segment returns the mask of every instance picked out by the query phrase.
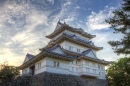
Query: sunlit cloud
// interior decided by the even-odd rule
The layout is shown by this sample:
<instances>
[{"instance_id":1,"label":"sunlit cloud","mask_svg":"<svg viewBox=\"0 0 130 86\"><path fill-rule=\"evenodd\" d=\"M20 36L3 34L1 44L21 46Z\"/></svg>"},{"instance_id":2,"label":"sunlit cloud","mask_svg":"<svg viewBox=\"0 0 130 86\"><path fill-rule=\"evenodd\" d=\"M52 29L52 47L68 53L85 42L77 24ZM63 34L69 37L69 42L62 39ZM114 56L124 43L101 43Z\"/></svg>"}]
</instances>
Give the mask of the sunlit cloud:
<instances>
[{"instance_id":1,"label":"sunlit cloud","mask_svg":"<svg viewBox=\"0 0 130 86\"><path fill-rule=\"evenodd\" d=\"M109 60L115 60L107 53L113 53L113 51L109 48L111 48L107 43L107 42L110 38L109 33L106 35L105 33L99 32L94 31L96 30L100 30L105 29L109 27L110 26L103 22L107 17L111 17L112 15L112 11L114 8L108 6L107 5L105 9L98 11L100 12L94 12L92 7L85 8L87 2L87 6L89 5L87 1L78 3L78 0L67 0L63 1L57 0L28 0L26 3L26 0L0 0L0 49L2 49L0 52L0 63L1 63L6 60L8 61L10 65L13 65L18 66L22 64L25 57L27 53L30 53L34 55L38 54L40 52L39 49L44 47L48 44L49 40L44 36L46 36L54 31L56 25L59 19L63 22L65 21L65 22L71 26L75 26L75 28L82 28L86 31L96 35L98 36L93 40L97 46L105 46L104 50L99 52L99 58ZM89 9L89 12L91 9L91 11L90 15L84 14L87 11L84 9ZM116 54L112 56L116 57ZM101 40L96 41L99 39ZM112 37L115 38L117 37Z\"/></svg>"}]
</instances>

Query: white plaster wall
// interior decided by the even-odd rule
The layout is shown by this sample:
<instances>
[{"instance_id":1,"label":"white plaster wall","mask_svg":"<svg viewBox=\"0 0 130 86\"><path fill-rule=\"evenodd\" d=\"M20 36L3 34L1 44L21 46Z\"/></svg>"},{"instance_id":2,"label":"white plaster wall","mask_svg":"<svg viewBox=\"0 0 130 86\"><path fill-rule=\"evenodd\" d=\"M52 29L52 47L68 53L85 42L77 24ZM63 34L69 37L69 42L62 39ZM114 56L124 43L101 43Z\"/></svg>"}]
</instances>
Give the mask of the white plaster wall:
<instances>
[{"instance_id":1,"label":"white plaster wall","mask_svg":"<svg viewBox=\"0 0 130 86\"><path fill-rule=\"evenodd\" d=\"M65 49L68 50L69 50L69 46L72 46L73 48L72 52L74 52L78 53L77 50L78 49L80 49L80 53L82 53L84 51L90 49L88 48L74 43L72 43L68 41L64 41L60 43L60 46ZM93 52L96 56L96 53L97 51L92 49Z\"/></svg>"},{"instance_id":2,"label":"white plaster wall","mask_svg":"<svg viewBox=\"0 0 130 86\"><path fill-rule=\"evenodd\" d=\"M35 71L35 75L46 71L46 67L45 66L36 70Z\"/></svg>"},{"instance_id":3,"label":"white plaster wall","mask_svg":"<svg viewBox=\"0 0 130 86\"><path fill-rule=\"evenodd\" d=\"M62 31L62 32L55 36L52 40L54 40L60 37L65 31Z\"/></svg>"},{"instance_id":4,"label":"white plaster wall","mask_svg":"<svg viewBox=\"0 0 130 86\"><path fill-rule=\"evenodd\" d=\"M26 68L22 70L22 75L26 75L29 74L29 67ZM25 73L25 71L26 71L26 72Z\"/></svg>"},{"instance_id":5,"label":"white plaster wall","mask_svg":"<svg viewBox=\"0 0 130 86\"><path fill-rule=\"evenodd\" d=\"M63 41L63 42L59 44L65 49L69 50L69 46L72 46L73 48L73 52L74 52L78 51L75 49L81 49L81 51L87 50L88 48L74 43L72 43L68 41Z\"/></svg>"},{"instance_id":6,"label":"white plaster wall","mask_svg":"<svg viewBox=\"0 0 130 86\"><path fill-rule=\"evenodd\" d=\"M80 33L75 33L67 30L63 31L69 34L74 34L78 37L82 39L87 41L88 40L89 42L89 38L86 37L79 34Z\"/></svg>"},{"instance_id":7,"label":"white plaster wall","mask_svg":"<svg viewBox=\"0 0 130 86\"><path fill-rule=\"evenodd\" d=\"M102 79L106 79L105 67L106 66L102 64L98 64L98 70L99 74L98 78Z\"/></svg>"},{"instance_id":8,"label":"white plaster wall","mask_svg":"<svg viewBox=\"0 0 130 86\"><path fill-rule=\"evenodd\" d=\"M87 74L87 75L97 76L99 79L106 79L106 75L105 75L105 68L104 68L105 66L101 64L99 64L95 62L87 61L87 60L81 60L79 61L79 68L80 68L79 74L81 75L81 74ZM102 68L99 68L99 65L102 66ZM90 71L87 71L87 69ZM101 74L99 74L100 72ZM101 75L101 74L103 74ZM102 69L103 68L103 69ZM95 71L95 72L94 72Z\"/></svg>"},{"instance_id":9,"label":"white plaster wall","mask_svg":"<svg viewBox=\"0 0 130 86\"><path fill-rule=\"evenodd\" d=\"M78 75L79 77L79 72L80 70L79 65L79 61L77 60L75 60L69 63L69 70L71 75Z\"/></svg>"},{"instance_id":10,"label":"white plaster wall","mask_svg":"<svg viewBox=\"0 0 130 86\"><path fill-rule=\"evenodd\" d=\"M69 74L69 62L60 60L53 58L45 57L47 58L42 59L42 60L37 62L35 65L35 75L41 73L45 71L47 72L58 73L65 74ZM54 67L54 61L59 62L59 67ZM41 68L38 68L38 63L41 62Z\"/></svg>"},{"instance_id":11,"label":"white plaster wall","mask_svg":"<svg viewBox=\"0 0 130 86\"><path fill-rule=\"evenodd\" d=\"M47 72L55 73L64 74L68 74L75 75L79 76L83 74L95 76L99 78L100 79L106 79L105 70L104 65L98 63L85 60L84 59L80 60L75 60L71 62L67 61L65 61L53 58L47 57L41 60L36 63L35 64L35 75L46 71ZM22 71L22 75L26 74L25 73L25 70L27 70L27 71L26 75L27 73L28 75L30 68L28 67ZM59 62L59 67L54 67L54 61ZM38 68L38 63L41 62L41 68ZM89 73L86 69L86 68L89 69ZM94 74L93 70L97 70L96 71Z\"/></svg>"},{"instance_id":12,"label":"white plaster wall","mask_svg":"<svg viewBox=\"0 0 130 86\"><path fill-rule=\"evenodd\" d=\"M53 58L49 58L48 56L46 59L46 71L49 72L56 73L65 74L69 74L69 62L67 61L60 60ZM54 61L59 62L59 67L54 67Z\"/></svg>"},{"instance_id":13,"label":"white plaster wall","mask_svg":"<svg viewBox=\"0 0 130 86\"><path fill-rule=\"evenodd\" d=\"M45 71L46 71L45 65L46 67L46 62L45 58L41 60L36 63L35 64L35 75L39 73L41 73ZM40 63L41 61L41 68L38 68L38 63Z\"/></svg>"},{"instance_id":14,"label":"white plaster wall","mask_svg":"<svg viewBox=\"0 0 130 86\"><path fill-rule=\"evenodd\" d=\"M79 34L80 33L76 33L66 30L63 31L54 37L52 40L54 40L61 36L63 33L68 33L66 34L74 35L74 34L81 39L88 41L90 40L90 39L86 37Z\"/></svg>"}]
</instances>

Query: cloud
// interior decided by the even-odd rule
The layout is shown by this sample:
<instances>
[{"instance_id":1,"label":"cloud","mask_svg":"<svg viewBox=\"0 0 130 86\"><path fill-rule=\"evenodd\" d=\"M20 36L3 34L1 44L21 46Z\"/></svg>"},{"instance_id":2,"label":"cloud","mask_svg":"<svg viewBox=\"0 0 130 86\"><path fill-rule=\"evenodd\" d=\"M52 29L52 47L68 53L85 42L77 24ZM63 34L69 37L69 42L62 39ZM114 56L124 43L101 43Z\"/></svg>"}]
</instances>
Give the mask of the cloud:
<instances>
[{"instance_id":1,"label":"cloud","mask_svg":"<svg viewBox=\"0 0 130 86\"><path fill-rule=\"evenodd\" d=\"M75 9L80 9L80 6L76 6Z\"/></svg>"},{"instance_id":2,"label":"cloud","mask_svg":"<svg viewBox=\"0 0 130 86\"><path fill-rule=\"evenodd\" d=\"M54 4L54 0L47 0L53 5Z\"/></svg>"},{"instance_id":3,"label":"cloud","mask_svg":"<svg viewBox=\"0 0 130 86\"><path fill-rule=\"evenodd\" d=\"M73 21L77 18L73 17L69 17L63 20L68 23Z\"/></svg>"},{"instance_id":4,"label":"cloud","mask_svg":"<svg viewBox=\"0 0 130 86\"><path fill-rule=\"evenodd\" d=\"M99 47L103 47L103 50L101 50L97 52L97 56L98 58L110 61L113 61L119 58L124 57L124 55L117 56L117 54L113 52L112 48L108 43L108 41L113 40L118 40L122 38L122 34L118 34L117 36L117 34L113 34L113 32L111 31L101 32L103 33L95 31L91 33L96 35L96 36L93 40L94 44Z\"/></svg>"},{"instance_id":5,"label":"cloud","mask_svg":"<svg viewBox=\"0 0 130 86\"><path fill-rule=\"evenodd\" d=\"M15 66L21 65L25 57L26 53L30 53L34 55L38 54L40 52L39 49L40 48L44 48L42 47L46 46L49 41L49 39L45 38L45 36L51 33L55 28L56 24L59 19L66 19L67 22L70 22L74 20L75 18L75 11L71 13L70 12L69 6L73 5L72 4L72 1L61 2L60 1L58 5L54 5L57 4L54 0L38 0L37 2L33 1L28 2L20 1L13 0L13 1L8 0L4 2L2 2L3 4L0 9L0 19L1 17L0 24L0 48L2 49L0 52L0 62L1 64L3 60L5 60L9 61L9 64L12 65L17 65ZM47 4L51 4L52 5L47 5ZM73 16L70 15L74 14L73 15ZM13 61L11 60L14 59Z\"/></svg>"},{"instance_id":6,"label":"cloud","mask_svg":"<svg viewBox=\"0 0 130 86\"><path fill-rule=\"evenodd\" d=\"M64 21L72 26L78 26L80 28L84 27L87 31L86 26L91 29L87 30L92 34L96 34L98 39L98 41L94 39L94 41L98 46L102 46L104 42L103 47L108 46L106 38L107 39L112 38L105 34L98 32L95 31L100 28L101 31L106 26L103 20L106 19L106 14L108 18L110 15L111 17L111 12L113 8L106 8L105 10L97 12L91 12L91 15L87 16L88 21L87 19L86 23L85 20L87 14L83 14L87 11L83 9L83 5L86 6L83 1L80 3L76 0L67 0L63 1L59 0L41 0L35 1L37 0L31 0L27 2L25 1L27 0L6 0L0 3L0 49L1 47L0 56L0 63L4 60L5 60L9 61L9 64L18 66L21 65L27 53L31 53L31 54L35 55L39 53L39 48L42 48L48 44L49 40L50 39L45 38L46 35L48 35L54 31L56 25L58 20L61 19L61 21ZM106 47L105 50L101 51L103 53L99 52L102 56L98 58L104 58L103 52L107 56L105 57L110 57L111 54L110 54L108 55L107 51L108 48ZM112 51L111 49L109 52ZM105 59L109 59L107 58L105 58Z\"/></svg>"},{"instance_id":7,"label":"cloud","mask_svg":"<svg viewBox=\"0 0 130 86\"><path fill-rule=\"evenodd\" d=\"M92 30L97 29L107 29L111 26L109 24L105 22L105 20L113 16L113 15L112 11L116 8L112 7L109 7L111 8L105 8L105 9L98 12L97 13L92 11L91 14L92 15L87 16L87 20L86 25L89 29L94 29Z\"/></svg>"}]
</instances>

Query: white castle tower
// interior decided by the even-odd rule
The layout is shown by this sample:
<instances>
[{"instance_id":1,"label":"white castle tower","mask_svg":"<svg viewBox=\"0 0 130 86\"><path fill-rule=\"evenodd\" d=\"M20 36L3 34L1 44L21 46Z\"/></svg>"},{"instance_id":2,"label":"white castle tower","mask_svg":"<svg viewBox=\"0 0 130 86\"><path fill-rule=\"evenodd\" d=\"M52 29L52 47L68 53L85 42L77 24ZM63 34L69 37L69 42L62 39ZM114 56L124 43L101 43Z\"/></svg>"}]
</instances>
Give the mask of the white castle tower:
<instances>
[{"instance_id":1,"label":"white castle tower","mask_svg":"<svg viewBox=\"0 0 130 86\"><path fill-rule=\"evenodd\" d=\"M25 59L22 65L18 68L22 70L22 75L35 75L44 72L56 73L61 74L68 74L78 76L82 76L100 79L106 79L105 70L105 66L109 64L110 64L110 62L103 60L97 58L96 53L100 50L104 48L95 46L91 40L91 39L95 37L95 35L93 35L89 34L82 29L80 27L79 29L75 28L72 27L64 23L61 23L60 20L57 24L57 25L54 32L47 36L46 37L50 39L51 39L49 43L44 48L40 49L41 52L35 56L30 54L27 54Z\"/></svg>"}]
</instances>

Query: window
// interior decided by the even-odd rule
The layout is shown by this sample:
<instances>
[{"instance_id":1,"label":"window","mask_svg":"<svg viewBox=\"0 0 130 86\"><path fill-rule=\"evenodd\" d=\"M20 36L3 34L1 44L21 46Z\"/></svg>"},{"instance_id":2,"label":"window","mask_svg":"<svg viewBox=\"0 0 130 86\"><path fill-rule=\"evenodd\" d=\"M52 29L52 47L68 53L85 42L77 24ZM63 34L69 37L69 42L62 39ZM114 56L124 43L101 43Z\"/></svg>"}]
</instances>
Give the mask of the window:
<instances>
[{"instance_id":1,"label":"window","mask_svg":"<svg viewBox=\"0 0 130 86\"><path fill-rule=\"evenodd\" d=\"M78 64L77 60L76 62L76 66Z\"/></svg>"},{"instance_id":2,"label":"window","mask_svg":"<svg viewBox=\"0 0 130 86\"><path fill-rule=\"evenodd\" d=\"M100 70L104 70L104 67L102 65L98 65L98 69Z\"/></svg>"},{"instance_id":3,"label":"window","mask_svg":"<svg viewBox=\"0 0 130 86\"><path fill-rule=\"evenodd\" d=\"M104 76L104 73L100 72L99 71L99 76Z\"/></svg>"},{"instance_id":4,"label":"window","mask_svg":"<svg viewBox=\"0 0 130 86\"><path fill-rule=\"evenodd\" d=\"M100 70L100 65L98 65L98 69Z\"/></svg>"},{"instance_id":5,"label":"window","mask_svg":"<svg viewBox=\"0 0 130 86\"><path fill-rule=\"evenodd\" d=\"M27 74L27 68L24 72L24 74Z\"/></svg>"},{"instance_id":6,"label":"window","mask_svg":"<svg viewBox=\"0 0 130 86\"><path fill-rule=\"evenodd\" d=\"M103 66L101 66L101 70L104 70Z\"/></svg>"},{"instance_id":7,"label":"window","mask_svg":"<svg viewBox=\"0 0 130 86\"><path fill-rule=\"evenodd\" d=\"M54 67L59 67L59 62L54 61Z\"/></svg>"},{"instance_id":8,"label":"window","mask_svg":"<svg viewBox=\"0 0 130 86\"><path fill-rule=\"evenodd\" d=\"M72 46L71 46L69 46L69 50L71 50L72 52L73 48Z\"/></svg>"},{"instance_id":9,"label":"window","mask_svg":"<svg viewBox=\"0 0 130 86\"><path fill-rule=\"evenodd\" d=\"M96 69L93 69L93 73L96 74Z\"/></svg>"},{"instance_id":10,"label":"window","mask_svg":"<svg viewBox=\"0 0 130 86\"><path fill-rule=\"evenodd\" d=\"M77 52L80 53L80 49L77 49Z\"/></svg>"},{"instance_id":11,"label":"window","mask_svg":"<svg viewBox=\"0 0 130 86\"><path fill-rule=\"evenodd\" d=\"M78 61L72 61L71 64L77 65L78 63Z\"/></svg>"},{"instance_id":12,"label":"window","mask_svg":"<svg viewBox=\"0 0 130 86\"><path fill-rule=\"evenodd\" d=\"M76 68L76 72L78 72L78 68Z\"/></svg>"},{"instance_id":13,"label":"window","mask_svg":"<svg viewBox=\"0 0 130 86\"><path fill-rule=\"evenodd\" d=\"M96 64L95 63L91 63L91 66L96 67Z\"/></svg>"},{"instance_id":14,"label":"window","mask_svg":"<svg viewBox=\"0 0 130 86\"><path fill-rule=\"evenodd\" d=\"M84 63L87 65L89 65L89 62L87 61Z\"/></svg>"},{"instance_id":15,"label":"window","mask_svg":"<svg viewBox=\"0 0 130 86\"><path fill-rule=\"evenodd\" d=\"M86 72L89 72L89 68L86 68Z\"/></svg>"},{"instance_id":16,"label":"window","mask_svg":"<svg viewBox=\"0 0 130 86\"><path fill-rule=\"evenodd\" d=\"M41 62L38 63L38 68L41 68Z\"/></svg>"}]
</instances>

